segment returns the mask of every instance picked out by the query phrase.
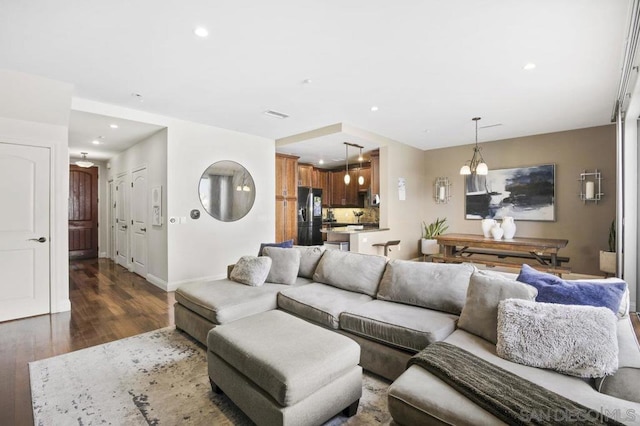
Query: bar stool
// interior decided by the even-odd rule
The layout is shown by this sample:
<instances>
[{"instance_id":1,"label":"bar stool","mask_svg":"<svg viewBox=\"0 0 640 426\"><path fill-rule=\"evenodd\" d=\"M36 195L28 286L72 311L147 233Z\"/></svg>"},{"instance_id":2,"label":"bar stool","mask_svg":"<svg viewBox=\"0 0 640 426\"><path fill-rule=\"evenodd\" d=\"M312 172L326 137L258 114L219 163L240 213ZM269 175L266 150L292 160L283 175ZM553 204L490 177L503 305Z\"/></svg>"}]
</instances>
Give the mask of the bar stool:
<instances>
[{"instance_id":1,"label":"bar stool","mask_svg":"<svg viewBox=\"0 0 640 426\"><path fill-rule=\"evenodd\" d=\"M388 256L388 252L390 252L392 246L396 246L400 244L401 240L391 240L384 243L380 243L372 244L372 247L384 247L384 256Z\"/></svg>"}]
</instances>

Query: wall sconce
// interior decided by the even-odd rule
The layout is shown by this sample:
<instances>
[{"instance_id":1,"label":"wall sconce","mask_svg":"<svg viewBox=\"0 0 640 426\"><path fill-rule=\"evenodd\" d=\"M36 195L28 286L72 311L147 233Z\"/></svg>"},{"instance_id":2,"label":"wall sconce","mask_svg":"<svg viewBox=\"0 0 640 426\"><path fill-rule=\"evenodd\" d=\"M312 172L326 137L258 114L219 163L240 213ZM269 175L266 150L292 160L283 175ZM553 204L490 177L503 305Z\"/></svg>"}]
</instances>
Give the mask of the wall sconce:
<instances>
[{"instance_id":1,"label":"wall sconce","mask_svg":"<svg viewBox=\"0 0 640 426\"><path fill-rule=\"evenodd\" d=\"M585 204L592 201L597 204L601 199L603 195L601 188L601 179L602 181L601 173L597 169L593 172L587 172L586 170L581 173L578 180L580 183L580 198L583 202Z\"/></svg>"},{"instance_id":2,"label":"wall sconce","mask_svg":"<svg viewBox=\"0 0 640 426\"><path fill-rule=\"evenodd\" d=\"M437 204L444 203L448 203L451 197L450 190L451 185L447 177L437 177L434 183L434 198Z\"/></svg>"}]
</instances>

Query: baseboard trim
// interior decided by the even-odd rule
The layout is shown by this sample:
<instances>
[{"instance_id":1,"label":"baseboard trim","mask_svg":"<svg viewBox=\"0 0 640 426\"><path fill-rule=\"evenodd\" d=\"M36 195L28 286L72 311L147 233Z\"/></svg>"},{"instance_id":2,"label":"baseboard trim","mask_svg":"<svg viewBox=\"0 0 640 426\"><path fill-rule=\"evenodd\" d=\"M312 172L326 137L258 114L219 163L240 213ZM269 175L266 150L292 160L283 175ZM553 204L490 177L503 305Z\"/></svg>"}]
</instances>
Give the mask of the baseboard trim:
<instances>
[{"instance_id":1,"label":"baseboard trim","mask_svg":"<svg viewBox=\"0 0 640 426\"><path fill-rule=\"evenodd\" d=\"M165 291L174 291L172 290L168 290L168 285L167 281L148 273L146 276L146 280L152 284L156 286Z\"/></svg>"},{"instance_id":2,"label":"baseboard trim","mask_svg":"<svg viewBox=\"0 0 640 426\"><path fill-rule=\"evenodd\" d=\"M107 252L100 252L99 254L99 258L108 258Z\"/></svg>"}]
</instances>

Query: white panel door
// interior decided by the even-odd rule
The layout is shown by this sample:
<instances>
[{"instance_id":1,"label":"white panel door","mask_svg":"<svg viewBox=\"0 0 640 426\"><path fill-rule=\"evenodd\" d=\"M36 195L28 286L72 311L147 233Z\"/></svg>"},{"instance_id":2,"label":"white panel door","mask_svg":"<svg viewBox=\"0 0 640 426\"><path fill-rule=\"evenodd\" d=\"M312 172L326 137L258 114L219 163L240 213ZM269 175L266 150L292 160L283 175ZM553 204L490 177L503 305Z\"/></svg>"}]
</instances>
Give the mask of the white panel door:
<instances>
[{"instance_id":1,"label":"white panel door","mask_svg":"<svg viewBox=\"0 0 640 426\"><path fill-rule=\"evenodd\" d=\"M146 176L147 174L146 169L141 169L133 172L132 177L133 186L132 187L132 255L133 271L141 276L146 278L147 272L147 225L149 212L148 211L147 186Z\"/></svg>"},{"instance_id":2,"label":"white panel door","mask_svg":"<svg viewBox=\"0 0 640 426\"><path fill-rule=\"evenodd\" d=\"M50 150L46 148L0 143L0 222L0 321L50 313L49 243L50 195Z\"/></svg>"},{"instance_id":3,"label":"white panel door","mask_svg":"<svg viewBox=\"0 0 640 426\"><path fill-rule=\"evenodd\" d=\"M128 175L118 176L116 180L116 263L128 269L129 245L129 186L129 182Z\"/></svg>"}]
</instances>

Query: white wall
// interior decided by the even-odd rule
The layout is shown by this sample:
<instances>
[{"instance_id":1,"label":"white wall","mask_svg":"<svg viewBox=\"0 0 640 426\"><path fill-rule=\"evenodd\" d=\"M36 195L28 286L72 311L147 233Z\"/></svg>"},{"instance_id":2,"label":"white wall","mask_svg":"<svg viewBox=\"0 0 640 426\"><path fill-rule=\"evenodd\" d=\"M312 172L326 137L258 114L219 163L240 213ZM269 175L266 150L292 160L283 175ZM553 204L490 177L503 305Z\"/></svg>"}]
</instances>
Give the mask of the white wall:
<instances>
[{"instance_id":1,"label":"white wall","mask_svg":"<svg viewBox=\"0 0 640 426\"><path fill-rule=\"evenodd\" d=\"M147 174L147 187L149 195L152 187L161 186L166 194L167 187L167 129L162 129L110 160L111 166L107 173L106 179L102 180L105 196L108 189L108 180L113 180L124 172L128 173L130 183L132 171L145 167ZM167 224L165 220L161 226L151 226L151 202L149 197L149 209L147 221L147 269L149 274L146 278L150 281L161 286L168 281ZM167 212L167 197L163 197L162 211ZM108 216L106 203L102 203L104 209L103 216L105 220ZM132 206L131 198L128 206Z\"/></svg>"},{"instance_id":2,"label":"white wall","mask_svg":"<svg viewBox=\"0 0 640 426\"><path fill-rule=\"evenodd\" d=\"M275 142L272 140L135 110L78 98L73 98L72 109L159 125L167 128L167 186L163 195L167 205L164 215L166 220L171 217L188 218L183 224L167 224L167 280L153 283L163 288L173 290L181 283L225 276L227 265L236 262L239 257L245 254L257 254L260 242L272 242L275 228ZM197 193L198 183L202 173L210 164L221 160L230 160L238 162L248 169L256 183L256 198L254 206L249 214L237 222L225 223L217 221L204 212ZM201 210L201 219L191 220L188 213L193 209Z\"/></svg>"},{"instance_id":3,"label":"white wall","mask_svg":"<svg viewBox=\"0 0 640 426\"><path fill-rule=\"evenodd\" d=\"M72 85L22 73L4 70L0 70L0 140L4 142L48 147L51 151L51 187L50 272L50 293L51 297L50 308L51 312L70 311L68 273L68 127L71 99Z\"/></svg>"}]
</instances>

